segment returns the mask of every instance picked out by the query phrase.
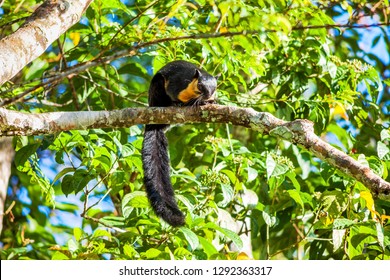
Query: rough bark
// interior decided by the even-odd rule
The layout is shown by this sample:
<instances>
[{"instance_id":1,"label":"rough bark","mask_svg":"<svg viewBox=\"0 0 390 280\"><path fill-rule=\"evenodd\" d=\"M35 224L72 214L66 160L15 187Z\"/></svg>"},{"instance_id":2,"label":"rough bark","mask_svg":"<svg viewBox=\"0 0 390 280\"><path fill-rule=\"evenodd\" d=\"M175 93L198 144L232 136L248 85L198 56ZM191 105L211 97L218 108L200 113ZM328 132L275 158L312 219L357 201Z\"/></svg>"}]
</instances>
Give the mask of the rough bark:
<instances>
[{"instance_id":1,"label":"rough bark","mask_svg":"<svg viewBox=\"0 0 390 280\"><path fill-rule=\"evenodd\" d=\"M62 131L73 130L83 130L95 128L112 128L127 127L137 124L152 124L197 123L205 122L218 123L227 123L247 127L264 134L269 134L289 141L297 145L303 146L315 155L337 169L361 182L376 195L390 196L390 183L382 179L371 170L343 152L328 144L315 134L312 122L305 120L298 120L287 122L277 118L268 113L255 111L254 109L214 105L208 105L200 107L185 107L179 108L175 107L155 108L128 108L120 110L108 111L62 112L36 114L22 113L0 108L0 136L28 135L51 134Z\"/></svg>"},{"instance_id":2,"label":"rough bark","mask_svg":"<svg viewBox=\"0 0 390 280\"><path fill-rule=\"evenodd\" d=\"M9 80L19 72L24 67L30 62L39 56L62 34L73 25L79 21L81 16L93 0L49 0L40 5L36 10L17 31L6 37L0 40L0 85Z\"/></svg>"},{"instance_id":3,"label":"rough bark","mask_svg":"<svg viewBox=\"0 0 390 280\"><path fill-rule=\"evenodd\" d=\"M3 222L5 207L4 209L9 178L11 173L11 164L13 159L14 151L12 145L12 137L0 137L0 235L3 227Z\"/></svg>"}]
</instances>

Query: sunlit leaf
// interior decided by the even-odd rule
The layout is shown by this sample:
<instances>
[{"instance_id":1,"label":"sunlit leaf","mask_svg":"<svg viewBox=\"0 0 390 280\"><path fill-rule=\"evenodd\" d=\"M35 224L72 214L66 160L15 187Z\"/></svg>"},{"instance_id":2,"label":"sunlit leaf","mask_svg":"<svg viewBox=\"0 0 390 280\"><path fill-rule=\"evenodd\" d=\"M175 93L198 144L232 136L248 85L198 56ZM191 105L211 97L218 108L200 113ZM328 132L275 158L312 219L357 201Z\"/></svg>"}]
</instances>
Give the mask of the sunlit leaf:
<instances>
[{"instance_id":1,"label":"sunlit leaf","mask_svg":"<svg viewBox=\"0 0 390 280\"><path fill-rule=\"evenodd\" d=\"M209 257L213 255L218 253L218 251L214 246L213 244L203 237L199 236L197 236L200 243L205 252Z\"/></svg>"},{"instance_id":2,"label":"sunlit leaf","mask_svg":"<svg viewBox=\"0 0 390 280\"><path fill-rule=\"evenodd\" d=\"M342 247L345 233L346 231L345 229L341 230L338 230L336 229L332 231L332 232L333 250L336 251Z\"/></svg>"},{"instance_id":3,"label":"sunlit leaf","mask_svg":"<svg viewBox=\"0 0 390 280\"><path fill-rule=\"evenodd\" d=\"M199 241L198 237L194 232L189 229L185 227L181 227L180 230L183 233L191 248L191 251L194 251L199 245Z\"/></svg>"},{"instance_id":4,"label":"sunlit leaf","mask_svg":"<svg viewBox=\"0 0 390 280\"><path fill-rule=\"evenodd\" d=\"M148 249L145 253L141 254L143 255L147 258L145 259L154 259L158 257L161 253L161 251L157 249L153 248L150 248L152 249Z\"/></svg>"},{"instance_id":5,"label":"sunlit leaf","mask_svg":"<svg viewBox=\"0 0 390 280\"><path fill-rule=\"evenodd\" d=\"M81 228L79 228L77 227L73 229L73 234L76 240L76 241L80 241L81 238L83 234L83 232Z\"/></svg>"},{"instance_id":6,"label":"sunlit leaf","mask_svg":"<svg viewBox=\"0 0 390 280\"><path fill-rule=\"evenodd\" d=\"M239 250L243 247L243 243L240 237L234 232L228 229L220 227L212 223L208 223L206 226L209 228L214 229L222 233L222 234L233 242Z\"/></svg>"},{"instance_id":7,"label":"sunlit leaf","mask_svg":"<svg viewBox=\"0 0 390 280\"><path fill-rule=\"evenodd\" d=\"M378 141L377 146L377 150L378 156L380 159L384 159L386 155L387 156L390 152L390 148L387 145L380 141Z\"/></svg>"},{"instance_id":8,"label":"sunlit leaf","mask_svg":"<svg viewBox=\"0 0 390 280\"><path fill-rule=\"evenodd\" d=\"M304 204L300 196L300 195L299 191L295 190L287 190L288 193L293 200L302 207L303 210L304 208Z\"/></svg>"}]
</instances>

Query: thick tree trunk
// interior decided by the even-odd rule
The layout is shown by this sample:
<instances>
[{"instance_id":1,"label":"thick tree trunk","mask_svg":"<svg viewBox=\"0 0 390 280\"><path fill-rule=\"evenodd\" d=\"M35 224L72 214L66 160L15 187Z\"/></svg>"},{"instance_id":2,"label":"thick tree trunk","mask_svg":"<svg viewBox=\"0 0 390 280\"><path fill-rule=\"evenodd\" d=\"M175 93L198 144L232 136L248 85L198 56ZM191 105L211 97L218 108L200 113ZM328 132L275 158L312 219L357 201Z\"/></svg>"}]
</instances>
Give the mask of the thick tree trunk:
<instances>
[{"instance_id":1,"label":"thick tree trunk","mask_svg":"<svg viewBox=\"0 0 390 280\"><path fill-rule=\"evenodd\" d=\"M9 178L11 173L11 165L14 155L14 151L12 145L12 137L0 137L0 215L0 234L1 234L3 226L4 210L5 202L7 190Z\"/></svg>"}]
</instances>

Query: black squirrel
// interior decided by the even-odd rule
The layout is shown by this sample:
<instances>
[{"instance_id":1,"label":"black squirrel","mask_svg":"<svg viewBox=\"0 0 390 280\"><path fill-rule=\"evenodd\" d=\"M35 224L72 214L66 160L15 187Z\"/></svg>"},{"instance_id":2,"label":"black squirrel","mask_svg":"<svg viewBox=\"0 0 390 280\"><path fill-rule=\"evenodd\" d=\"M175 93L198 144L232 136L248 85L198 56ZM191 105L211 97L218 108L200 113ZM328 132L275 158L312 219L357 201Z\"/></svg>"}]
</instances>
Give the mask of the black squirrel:
<instances>
[{"instance_id":1,"label":"black squirrel","mask_svg":"<svg viewBox=\"0 0 390 280\"><path fill-rule=\"evenodd\" d=\"M187 61L178 60L168 63L157 72L151 81L148 100L149 106L156 107L179 106L198 106L210 103L214 103L214 95L217 85L217 78ZM144 173L144 182L148 198L155 213L172 226L180 226L184 225L185 216L179 209L175 199L170 177L170 163L168 153L168 142L163 130L170 125L162 124L152 125L146 125L142 150L142 158Z\"/></svg>"}]
</instances>

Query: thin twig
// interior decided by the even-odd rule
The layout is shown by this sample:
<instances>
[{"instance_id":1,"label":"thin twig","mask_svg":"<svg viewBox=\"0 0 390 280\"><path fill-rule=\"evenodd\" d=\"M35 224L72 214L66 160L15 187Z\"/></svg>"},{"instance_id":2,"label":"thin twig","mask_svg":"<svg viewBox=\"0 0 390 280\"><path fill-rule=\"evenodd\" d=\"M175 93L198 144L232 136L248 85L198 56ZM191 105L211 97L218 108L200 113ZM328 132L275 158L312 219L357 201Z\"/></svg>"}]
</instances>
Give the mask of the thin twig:
<instances>
[{"instance_id":1,"label":"thin twig","mask_svg":"<svg viewBox=\"0 0 390 280\"><path fill-rule=\"evenodd\" d=\"M14 206L15 206L16 202L14 201L13 200L11 204L4 213L0 213L0 216L4 216L9 214Z\"/></svg>"},{"instance_id":2,"label":"thin twig","mask_svg":"<svg viewBox=\"0 0 390 280\"><path fill-rule=\"evenodd\" d=\"M88 207L86 210L87 212L92 208L97 205L107 197L107 196L111 191L113 189L109 188L105 194L96 202Z\"/></svg>"}]
</instances>

